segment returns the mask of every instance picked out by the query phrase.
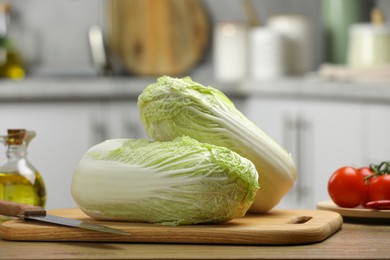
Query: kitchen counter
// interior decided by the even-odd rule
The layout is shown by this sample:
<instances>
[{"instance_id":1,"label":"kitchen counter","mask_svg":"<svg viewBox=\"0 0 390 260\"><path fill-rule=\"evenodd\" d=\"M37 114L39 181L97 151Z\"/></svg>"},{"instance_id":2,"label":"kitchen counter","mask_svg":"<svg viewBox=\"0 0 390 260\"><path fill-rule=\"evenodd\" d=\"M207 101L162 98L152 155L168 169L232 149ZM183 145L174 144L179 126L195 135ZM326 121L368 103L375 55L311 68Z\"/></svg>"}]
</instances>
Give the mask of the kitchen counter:
<instances>
[{"instance_id":1,"label":"kitchen counter","mask_svg":"<svg viewBox=\"0 0 390 260\"><path fill-rule=\"evenodd\" d=\"M326 240L319 243L295 246L254 246L226 245L203 245L181 244L155 244L133 243L92 243L70 242L16 242L0 240L0 259L115 259L367 259L390 259L389 249L390 233L390 225L384 223L366 224L344 223L342 229Z\"/></svg>"},{"instance_id":2,"label":"kitchen counter","mask_svg":"<svg viewBox=\"0 0 390 260\"><path fill-rule=\"evenodd\" d=\"M145 87L154 82L156 78L146 77L79 77L61 76L59 77L34 77L19 81L12 81L4 80L0 81L0 102L32 102L55 101L77 101L100 100L135 100ZM244 98L255 95L265 97L308 98L314 99L339 100L355 102L375 102L390 103L390 85L385 83L358 83L324 80L317 78L288 78L269 81L254 81L242 82L234 84L218 83L208 77L200 77L192 76L193 79L205 85L209 85L218 88L231 98Z\"/></svg>"}]
</instances>

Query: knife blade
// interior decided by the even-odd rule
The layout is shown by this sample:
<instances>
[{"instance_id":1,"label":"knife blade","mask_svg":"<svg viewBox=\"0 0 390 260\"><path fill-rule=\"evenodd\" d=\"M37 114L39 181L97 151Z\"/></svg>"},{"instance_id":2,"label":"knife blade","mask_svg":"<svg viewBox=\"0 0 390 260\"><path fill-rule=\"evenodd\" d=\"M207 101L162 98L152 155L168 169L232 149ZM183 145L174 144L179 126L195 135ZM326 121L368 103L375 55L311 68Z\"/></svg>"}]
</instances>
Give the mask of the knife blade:
<instances>
[{"instance_id":1,"label":"knife blade","mask_svg":"<svg viewBox=\"0 0 390 260\"><path fill-rule=\"evenodd\" d=\"M28 219L50 223L55 224L85 229L102 232L106 232L121 235L128 235L130 234L121 230L98 224L83 221L75 219L66 218L58 216L52 215L48 215L45 209L38 206L34 206L13 202L8 201L0 200L0 215L3 215L13 217L17 217L23 219Z\"/></svg>"}]
</instances>

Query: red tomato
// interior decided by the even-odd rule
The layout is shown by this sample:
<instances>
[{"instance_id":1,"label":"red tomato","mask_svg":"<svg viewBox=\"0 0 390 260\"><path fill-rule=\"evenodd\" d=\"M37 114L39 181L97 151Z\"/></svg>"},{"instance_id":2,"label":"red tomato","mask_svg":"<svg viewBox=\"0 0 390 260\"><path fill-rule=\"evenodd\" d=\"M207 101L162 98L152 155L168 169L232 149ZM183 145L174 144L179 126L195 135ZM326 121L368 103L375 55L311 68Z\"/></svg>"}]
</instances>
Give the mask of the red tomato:
<instances>
[{"instance_id":1,"label":"red tomato","mask_svg":"<svg viewBox=\"0 0 390 260\"><path fill-rule=\"evenodd\" d=\"M374 172L370 167L366 166L364 167L362 167L358 169L363 176L364 178L369 176L373 174L374 174Z\"/></svg>"},{"instance_id":2,"label":"red tomato","mask_svg":"<svg viewBox=\"0 0 390 260\"><path fill-rule=\"evenodd\" d=\"M329 194L332 199L338 206L343 207L351 208L359 206L363 202L366 197L367 191L367 186L365 185L364 178L361 172L357 169L353 167L346 166L338 169L332 175L329 180L328 185L328 190Z\"/></svg>"},{"instance_id":3,"label":"red tomato","mask_svg":"<svg viewBox=\"0 0 390 260\"><path fill-rule=\"evenodd\" d=\"M370 167L366 166L362 167L357 170L362 174L363 178L365 178L373 174L374 174L374 172ZM369 200L368 189L368 188L367 189L366 195L365 197L361 203L364 207ZM368 181L366 182L365 180L365 184L368 185Z\"/></svg>"},{"instance_id":4,"label":"red tomato","mask_svg":"<svg viewBox=\"0 0 390 260\"><path fill-rule=\"evenodd\" d=\"M368 188L369 201L386 200L390 200L390 174L386 174L382 175L379 175L372 178L370 178L370 182Z\"/></svg>"}]
</instances>

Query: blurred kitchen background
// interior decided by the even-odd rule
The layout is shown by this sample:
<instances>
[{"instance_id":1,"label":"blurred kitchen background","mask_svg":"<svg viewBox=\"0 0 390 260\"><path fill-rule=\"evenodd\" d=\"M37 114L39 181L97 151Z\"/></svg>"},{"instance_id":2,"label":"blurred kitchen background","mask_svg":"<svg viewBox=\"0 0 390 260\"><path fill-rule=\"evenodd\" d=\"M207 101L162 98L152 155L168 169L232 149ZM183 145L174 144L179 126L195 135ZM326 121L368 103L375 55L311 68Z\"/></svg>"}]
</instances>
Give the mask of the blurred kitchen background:
<instances>
[{"instance_id":1,"label":"blurred kitchen background","mask_svg":"<svg viewBox=\"0 0 390 260\"><path fill-rule=\"evenodd\" d=\"M390 18L390 0L206 0L202 1L190 0L4 0L0 12L9 14L6 25L0 19L0 135L5 135L8 128L25 128L36 131L37 135L28 148L30 160L41 173L48 190L48 208L75 206L70 194L71 177L78 161L88 148L108 138L142 138L146 136L138 117L137 98L143 89L160 75L191 76L195 81L221 89L233 100L238 108L268 134L292 153L297 164L299 175L296 185L279 206L290 208L314 208L317 201L327 199L326 183L333 170L344 165L359 166L370 163L377 163L390 157L389 145L390 83ZM5 149L0 147L0 160L5 159Z\"/></svg>"}]
</instances>

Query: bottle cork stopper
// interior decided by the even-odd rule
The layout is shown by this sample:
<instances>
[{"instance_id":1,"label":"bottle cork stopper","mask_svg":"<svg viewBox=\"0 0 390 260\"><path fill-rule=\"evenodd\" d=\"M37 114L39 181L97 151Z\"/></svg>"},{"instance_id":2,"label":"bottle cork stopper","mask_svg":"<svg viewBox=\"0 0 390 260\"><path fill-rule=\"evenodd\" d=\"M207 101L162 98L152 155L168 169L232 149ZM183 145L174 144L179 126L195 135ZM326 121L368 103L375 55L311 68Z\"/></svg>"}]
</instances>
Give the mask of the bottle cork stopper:
<instances>
[{"instance_id":1,"label":"bottle cork stopper","mask_svg":"<svg viewBox=\"0 0 390 260\"><path fill-rule=\"evenodd\" d=\"M24 129L8 129L8 131L7 144L11 144L19 145L23 143L26 134L26 130Z\"/></svg>"}]
</instances>

